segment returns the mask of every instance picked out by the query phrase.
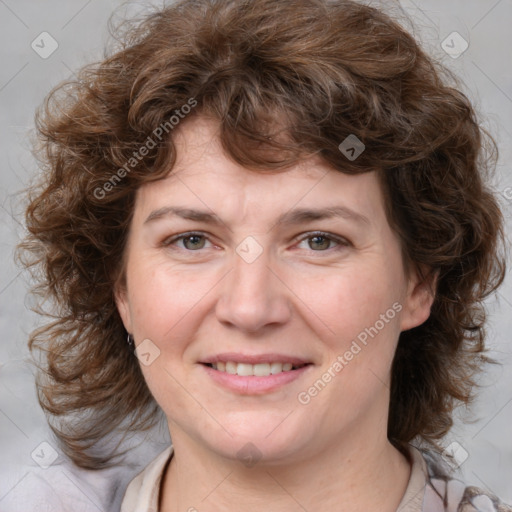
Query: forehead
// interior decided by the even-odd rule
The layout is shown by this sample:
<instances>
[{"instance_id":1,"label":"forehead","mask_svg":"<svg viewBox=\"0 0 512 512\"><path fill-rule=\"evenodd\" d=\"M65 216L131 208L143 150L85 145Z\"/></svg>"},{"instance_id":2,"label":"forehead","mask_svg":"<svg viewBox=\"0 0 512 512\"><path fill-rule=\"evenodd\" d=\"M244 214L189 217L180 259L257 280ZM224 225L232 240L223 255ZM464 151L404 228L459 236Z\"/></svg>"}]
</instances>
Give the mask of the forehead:
<instances>
[{"instance_id":1,"label":"forehead","mask_svg":"<svg viewBox=\"0 0 512 512\"><path fill-rule=\"evenodd\" d=\"M357 175L349 175L334 169L317 157L308 157L290 168L274 171L257 171L244 168L235 162L224 152L219 136L219 126L217 122L206 117L198 116L182 123L174 136L176 155L175 163L166 178L142 186L138 192L138 206L145 210L174 205L187 206L231 214L239 219L262 211L281 212L297 207L343 206L360 212L371 219L383 214L383 199L377 175L372 171Z\"/></svg>"}]
</instances>

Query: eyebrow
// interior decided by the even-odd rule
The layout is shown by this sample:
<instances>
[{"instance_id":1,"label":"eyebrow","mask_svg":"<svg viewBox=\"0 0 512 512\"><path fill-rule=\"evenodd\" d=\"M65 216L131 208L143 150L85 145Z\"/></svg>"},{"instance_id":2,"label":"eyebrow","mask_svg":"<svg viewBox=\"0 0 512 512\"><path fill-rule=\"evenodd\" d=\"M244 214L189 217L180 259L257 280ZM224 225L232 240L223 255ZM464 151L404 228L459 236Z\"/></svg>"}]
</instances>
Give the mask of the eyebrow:
<instances>
[{"instance_id":1,"label":"eyebrow","mask_svg":"<svg viewBox=\"0 0 512 512\"><path fill-rule=\"evenodd\" d=\"M318 209L304 208L295 209L284 213L277 220L276 225L292 225L333 218L344 218L355 222L361 224L371 225L370 220L364 215L344 206L332 206ZM224 224L220 218L215 214L207 211L173 206L169 206L152 211L143 224L145 224L165 217L174 216L188 220L201 222L213 225L219 225Z\"/></svg>"}]
</instances>

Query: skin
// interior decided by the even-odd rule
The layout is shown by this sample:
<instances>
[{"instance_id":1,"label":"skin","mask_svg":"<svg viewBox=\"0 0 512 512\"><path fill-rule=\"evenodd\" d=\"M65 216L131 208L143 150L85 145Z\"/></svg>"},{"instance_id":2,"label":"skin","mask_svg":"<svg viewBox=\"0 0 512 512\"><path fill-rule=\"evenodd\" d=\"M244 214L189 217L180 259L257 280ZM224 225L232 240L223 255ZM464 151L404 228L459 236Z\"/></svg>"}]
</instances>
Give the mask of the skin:
<instances>
[{"instance_id":1,"label":"skin","mask_svg":"<svg viewBox=\"0 0 512 512\"><path fill-rule=\"evenodd\" d=\"M165 413L175 452L162 481L161 510L168 512L195 510L203 512L244 510L249 511L341 510L364 511L396 511L410 478L410 462L386 439L391 365L400 332L422 324L428 318L433 298L429 284L404 273L399 241L386 220L383 197L374 171L353 177L334 170L315 157L283 172L262 174L242 168L224 155L217 137L218 123L201 116L184 120L174 134L178 157L174 168L166 179L144 185L138 190L126 251L126 281L116 289L117 306L127 331L133 334L136 345L148 338L161 353L149 366L140 365L150 390ZM213 381L198 361L221 352L256 354L275 352L301 357L314 363L302 377L274 391L258 395L244 395L223 388ZM358 334L373 325L396 301L403 307L307 405L296 399L329 369L349 348ZM293 225L276 225L276 218L293 208L317 208L341 204L369 218L367 224L340 217ZM211 211L223 219L220 226L168 216L145 222L153 210L177 205ZM235 250L250 235L264 249L257 259L249 264ZM236 453L249 442L258 449L261 459L251 468L241 462ZM322 231L346 240L346 245L315 238L314 231ZM169 241L173 236L197 230L206 238Z\"/></svg>"}]
</instances>

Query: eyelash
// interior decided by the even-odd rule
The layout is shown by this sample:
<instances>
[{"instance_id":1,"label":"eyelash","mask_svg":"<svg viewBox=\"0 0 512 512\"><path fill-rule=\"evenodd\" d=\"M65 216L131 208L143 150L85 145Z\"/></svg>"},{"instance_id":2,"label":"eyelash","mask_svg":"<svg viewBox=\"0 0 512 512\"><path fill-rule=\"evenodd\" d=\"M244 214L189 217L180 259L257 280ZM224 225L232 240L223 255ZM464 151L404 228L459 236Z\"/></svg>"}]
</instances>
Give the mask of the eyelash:
<instances>
[{"instance_id":1,"label":"eyelash","mask_svg":"<svg viewBox=\"0 0 512 512\"><path fill-rule=\"evenodd\" d=\"M327 239L335 242L340 245L333 248L317 251L312 250L309 252L328 253L332 251L338 251L345 247L348 247L352 245L349 241L341 237L336 236L326 232L318 231L308 233L308 235L297 240L299 242L313 238L316 236L321 236ZM162 246L169 247L175 242L194 236L209 238L202 232L187 232L174 237L169 238L163 241ZM200 252L200 249L196 250L180 249L190 253Z\"/></svg>"}]
</instances>

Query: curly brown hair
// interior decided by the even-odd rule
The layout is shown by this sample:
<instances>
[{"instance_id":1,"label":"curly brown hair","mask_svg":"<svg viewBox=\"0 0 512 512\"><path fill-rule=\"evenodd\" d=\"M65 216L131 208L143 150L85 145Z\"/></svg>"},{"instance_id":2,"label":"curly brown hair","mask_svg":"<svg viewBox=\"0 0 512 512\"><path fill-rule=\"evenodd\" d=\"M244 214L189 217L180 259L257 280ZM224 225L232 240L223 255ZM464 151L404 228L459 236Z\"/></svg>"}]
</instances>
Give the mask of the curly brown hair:
<instances>
[{"instance_id":1,"label":"curly brown hair","mask_svg":"<svg viewBox=\"0 0 512 512\"><path fill-rule=\"evenodd\" d=\"M208 115L219 121L221 142L227 154L249 170L284 169L308 156L318 155L336 171L352 174L376 171L383 187L389 224L399 234L406 270L426 266L439 274L430 318L422 325L401 333L392 368L388 439L401 449L416 436L434 445L451 429L453 408L474 398L475 376L490 359L485 354L484 299L502 283L505 273L503 218L497 200L486 180L495 166L497 150L493 137L480 126L474 109L451 72L426 54L406 29L381 10L347 0L183 0L116 27L117 42L103 61L83 67L75 78L53 88L36 114L37 143L33 149L43 172L39 183L30 190L26 219L29 236L19 245L24 266L37 271L34 292L51 304L52 321L30 334L29 347L45 353L37 381L39 401L64 452L79 466L92 469L110 466L120 453L91 453L98 442L114 432L136 432L153 426L160 410L145 382L137 359L126 342L126 333L114 302L114 287L124 279L123 256L137 189L144 183L166 177L175 161L171 116L184 112L183 105L195 105L190 115ZM338 147L348 135L355 135L367 148L356 160L348 159Z\"/></svg>"}]
</instances>

